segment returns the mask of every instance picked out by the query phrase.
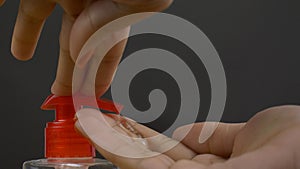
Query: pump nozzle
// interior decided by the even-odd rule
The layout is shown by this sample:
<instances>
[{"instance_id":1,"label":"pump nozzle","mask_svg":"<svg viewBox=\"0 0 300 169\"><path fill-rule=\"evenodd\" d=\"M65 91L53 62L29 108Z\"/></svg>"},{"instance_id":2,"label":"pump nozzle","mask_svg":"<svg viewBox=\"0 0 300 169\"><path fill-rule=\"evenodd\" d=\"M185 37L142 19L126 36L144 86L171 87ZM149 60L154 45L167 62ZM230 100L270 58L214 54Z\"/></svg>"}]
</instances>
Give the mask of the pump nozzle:
<instances>
[{"instance_id":1,"label":"pump nozzle","mask_svg":"<svg viewBox=\"0 0 300 169\"><path fill-rule=\"evenodd\" d=\"M84 157L95 157L95 151L93 147L89 144L88 140L75 131L74 125L76 120L74 119L75 113L72 96L60 96L50 95L40 107L44 110L55 110L56 116L55 121L47 123L45 130L45 157L50 158L61 158ZM96 101L100 109L119 114L119 111L122 109L122 105L115 104L108 100L100 99ZM89 106L89 97L81 97L80 99L83 106Z\"/></svg>"}]
</instances>

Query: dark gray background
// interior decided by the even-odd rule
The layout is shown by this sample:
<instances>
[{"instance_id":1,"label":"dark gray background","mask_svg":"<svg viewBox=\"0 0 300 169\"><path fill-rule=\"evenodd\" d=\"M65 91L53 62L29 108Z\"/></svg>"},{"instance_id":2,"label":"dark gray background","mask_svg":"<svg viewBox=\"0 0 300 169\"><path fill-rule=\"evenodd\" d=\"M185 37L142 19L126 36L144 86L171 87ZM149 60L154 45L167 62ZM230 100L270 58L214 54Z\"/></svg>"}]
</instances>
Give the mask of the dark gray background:
<instances>
[{"instance_id":1,"label":"dark gray background","mask_svg":"<svg viewBox=\"0 0 300 169\"><path fill-rule=\"evenodd\" d=\"M299 76L300 68L299 45L300 33L299 0L255 0L241 1L229 0L225 1L215 0L206 1L192 0L188 1L176 0L166 12L185 18L196 25L206 33L220 54L226 72L228 87L228 98L224 115L222 121L227 122L239 122L248 120L257 112L268 107L285 104L300 104L300 80ZM11 37L18 7L18 0L9 0L0 10L0 43L1 113L0 129L1 133L1 148L0 169L20 168L23 161L43 157L43 129L46 122L53 120L53 113L39 110L40 105L49 93L51 84L54 80L58 53L58 37L62 12L58 7L47 21L33 59L26 62L20 62L13 58L10 52ZM175 117L179 102L178 100L179 92L174 80L165 73L155 70L141 72L135 79L131 87L131 98L136 107L140 109L145 109L149 106L146 99L147 93L154 88L167 89L168 101L167 112L156 122L147 125L162 131L166 127L163 122L166 116L172 121L171 117ZM198 79L203 101L201 105L198 121L205 120L205 112L209 106L209 86L205 70L199 61L188 61L189 56L194 57L190 50L175 40L164 37L145 35L131 38L125 55L144 47L164 47L174 51L189 63Z\"/></svg>"}]
</instances>

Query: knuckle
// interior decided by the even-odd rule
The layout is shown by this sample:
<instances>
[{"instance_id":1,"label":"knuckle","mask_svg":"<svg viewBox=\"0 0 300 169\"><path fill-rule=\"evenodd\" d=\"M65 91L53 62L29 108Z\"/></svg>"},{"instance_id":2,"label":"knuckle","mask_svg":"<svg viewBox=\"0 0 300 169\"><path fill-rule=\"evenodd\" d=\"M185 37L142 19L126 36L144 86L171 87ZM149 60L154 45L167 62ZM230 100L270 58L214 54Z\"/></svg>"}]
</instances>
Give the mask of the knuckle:
<instances>
[{"instance_id":1,"label":"knuckle","mask_svg":"<svg viewBox=\"0 0 300 169\"><path fill-rule=\"evenodd\" d=\"M28 12L23 9L21 9L21 13L20 15L25 21L33 24L38 23L39 23L43 22L44 18L40 17L37 15L35 15L30 12Z\"/></svg>"},{"instance_id":2,"label":"knuckle","mask_svg":"<svg viewBox=\"0 0 300 169\"><path fill-rule=\"evenodd\" d=\"M46 17L48 17L54 8L55 7L55 3L48 3L50 2L40 4L39 2L37 5L32 5L32 3L27 3L24 1L22 1L20 5L19 14L20 14L19 16L23 18L26 21L30 23L40 23L44 21Z\"/></svg>"}]
</instances>

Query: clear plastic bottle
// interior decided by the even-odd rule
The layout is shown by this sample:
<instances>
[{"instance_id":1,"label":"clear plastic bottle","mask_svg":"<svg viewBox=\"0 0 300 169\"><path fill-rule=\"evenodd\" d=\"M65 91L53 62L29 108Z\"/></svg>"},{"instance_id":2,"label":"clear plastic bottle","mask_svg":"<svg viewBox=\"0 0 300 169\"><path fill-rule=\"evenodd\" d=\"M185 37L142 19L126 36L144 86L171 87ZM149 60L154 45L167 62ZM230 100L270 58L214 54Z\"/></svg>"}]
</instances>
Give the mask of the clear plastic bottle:
<instances>
[{"instance_id":1,"label":"clear plastic bottle","mask_svg":"<svg viewBox=\"0 0 300 169\"><path fill-rule=\"evenodd\" d=\"M46 99L41 108L45 110L55 110L56 114L55 121L47 123L45 130L45 159L41 159L28 161L23 163L23 169L118 169L112 163L106 160L93 158L95 157L95 149L89 144L88 140L83 137L77 132L76 132L74 127L75 121L74 117L75 113L72 97L70 96L59 96L51 95ZM104 100L98 100L98 107L104 110L111 112L117 112L122 108L115 104L110 101ZM83 98L83 103L88 104L87 99Z\"/></svg>"},{"instance_id":2,"label":"clear plastic bottle","mask_svg":"<svg viewBox=\"0 0 300 169\"><path fill-rule=\"evenodd\" d=\"M107 160L91 158L52 158L54 159L49 158L48 159L44 159L34 160L28 161L23 164L23 169L119 169Z\"/></svg>"}]
</instances>

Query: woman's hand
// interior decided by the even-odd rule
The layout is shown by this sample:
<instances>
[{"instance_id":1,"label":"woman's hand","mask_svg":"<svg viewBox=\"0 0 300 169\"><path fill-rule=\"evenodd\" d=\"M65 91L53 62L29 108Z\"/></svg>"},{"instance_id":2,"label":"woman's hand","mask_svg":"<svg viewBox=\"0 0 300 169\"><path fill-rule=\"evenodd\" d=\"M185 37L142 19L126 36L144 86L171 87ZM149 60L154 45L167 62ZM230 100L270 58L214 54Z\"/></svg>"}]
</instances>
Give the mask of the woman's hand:
<instances>
[{"instance_id":1,"label":"woman's hand","mask_svg":"<svg viewBox=\"0 0 300 169\"><path fill-rule=\"evenodd\" d=\"M192 126L184 126L179 128L174 132L173 139L168 138L161 135L156 139L149 139L147 147L137 146L138 142L133 142L128 139L120 139L119 134L125 131L116 125L115 119L109 117L103 116L104 118L113 128L105 124L98 111L91 109L83 109L77 113L78 120L76 124L78 130L93 142L99 152L122 169L151 169L155 168L164 169L237 169L241 168L246 169L296 169L300 168L300 106L282 106L268 109L259 113L246 123L234 124L230 124L220 123L213 135L205 143L199 143L199 136L204 123L198 123L194 124L188 133L188 129ZM158 135L158 133L144 126L128 120L140 134L147 138ZM165 151L164 147L176 144L172 149ZM144 158L129 158L138 153ZM119 154L128 154L127 158ZM149 155L153 157L146 157L145 154ZM176 142L176 140L181 140L181 142Z\"/></svg>"},{"instance_id":2,"label":"woman's hand","mask_svg":"<svg viewBox=\"0 0 300 169\"><path fill-rule=\"evenodd\" d=\"M130 14L140 12L145 12L160 11L168 7L172 0L21 0L20 2L19 11L12 39L11 51L16 58L20 60L28 60L33 56L41 31L46 20L53 10L56 4L59 4L64 10L63 18L60 36L60 50L58 67L57 71L57 75L52 87L52 93L59 95L72 95L72 76L74 65L80 50L89 37L102 26L120 17ZM96 94L99 96L103 94L107 89L112 81L112 77L120 60L126 44L126 39L112 48L101 63L96 81ZM129 28L124 28L123 33L128 33ZM0 4L5 1L0 0ZM115 37L112 33L111 37Z\"/></svg>"}]
</instances>

